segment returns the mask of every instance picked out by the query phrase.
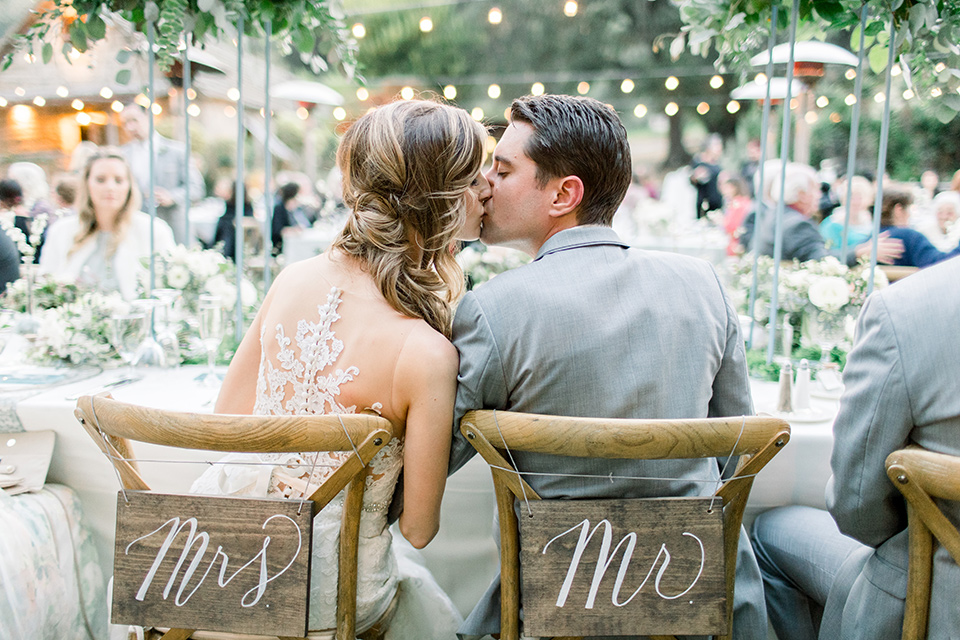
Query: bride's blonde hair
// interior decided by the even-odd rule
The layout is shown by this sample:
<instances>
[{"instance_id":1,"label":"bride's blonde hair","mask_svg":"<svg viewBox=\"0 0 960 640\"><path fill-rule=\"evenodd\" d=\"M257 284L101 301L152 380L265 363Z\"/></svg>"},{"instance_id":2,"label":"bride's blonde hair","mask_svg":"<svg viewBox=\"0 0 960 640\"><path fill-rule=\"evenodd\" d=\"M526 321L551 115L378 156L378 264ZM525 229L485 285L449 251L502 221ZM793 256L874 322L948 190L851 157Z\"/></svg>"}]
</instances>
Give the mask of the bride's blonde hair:
<instances>
[{"instance_id":1,"label":"bride's blonde hair","mask_svg":"<svg viewBox=\"0 0 960 640\"><path fill-rule=\"evenodd\" d=\"M463 273L453 256L452 246L465 221L465 195L480 170L484 158L485 128L462 109L424 99L393 102L365 114L348 129L337 150L337 162L342 174L343 200L351 212L344 228L332 246L361 260L391 306L406 316L421 318L448 338L451 332L451 303L463 293Z\"/></svg>"}]
</instances>

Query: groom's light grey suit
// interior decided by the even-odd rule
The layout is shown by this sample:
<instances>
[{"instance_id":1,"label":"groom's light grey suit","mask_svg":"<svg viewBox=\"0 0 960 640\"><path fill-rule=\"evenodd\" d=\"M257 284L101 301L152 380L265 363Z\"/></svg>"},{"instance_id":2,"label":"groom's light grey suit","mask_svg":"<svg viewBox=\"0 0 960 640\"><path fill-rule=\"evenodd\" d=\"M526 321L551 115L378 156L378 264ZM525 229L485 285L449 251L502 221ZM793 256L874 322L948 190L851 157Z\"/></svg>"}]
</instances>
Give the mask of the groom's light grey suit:
<instances>
[{"instance_id":1,"label":"groom's light grey suit","mask_svg":"<svg viewBox=\"0 0 960 640\"><path fill-rule=\"evenodd\" d=\"M737 317L710 263L674 254L630 249L609 227L585 226L558 232L543 245L533 263L500 275L464 297L457 311L452 335L460 354L459 386L456 403L456 423L470 409L496 409L543 414L619 418L692 418L753 414L743 347ZM716 488L718 466L715 460L664 461L594 460L514 453L519 468L531 472L649 477L661 480L596 479L563 475L529 476L528 481L545 498L680 496L711 494ZM738 566L735 629L736 638L766 638L766 617L758 568L744 532ZM499 631L499 583L497 579L461 628L462 634L477 635ZM450 473L464 464L474 452L455 428Z\"/></svg>"}]
</instances>

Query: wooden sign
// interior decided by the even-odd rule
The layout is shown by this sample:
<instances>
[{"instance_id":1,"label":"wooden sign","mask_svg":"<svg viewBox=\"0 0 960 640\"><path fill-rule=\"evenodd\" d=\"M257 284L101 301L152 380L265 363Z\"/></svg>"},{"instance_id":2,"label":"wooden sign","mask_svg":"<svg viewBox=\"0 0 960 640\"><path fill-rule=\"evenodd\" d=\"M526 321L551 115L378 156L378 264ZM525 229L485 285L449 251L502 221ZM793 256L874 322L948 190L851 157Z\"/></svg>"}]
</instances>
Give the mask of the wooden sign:
<instances>
[{"instance_id":1,"label":"wooden sign","mask_svg":"<svg viewBox=\"0 0 960 640\"><path fill-rule=\"evenodd\" d=\"M112 613L112 623L304 637L307 630L309 567L312 536L312 503L287 500L157 494L148 492L128 491L118 496Z\"/></svg>"},{"instance_id":2,"label":"wooden sign","mask_svg":"<svg viewBox=\"0 0 960 640\"><path fill-rule=\"evenodd\" d=\"M533 517L528 517L527 504L521 504L521 573L525 636L637 635L717 635L726 633L726 595L721 502L717 499L710 514L710 499L698 498L583 500L548 500L528 502Z\"/></svg>"}]
</instances>

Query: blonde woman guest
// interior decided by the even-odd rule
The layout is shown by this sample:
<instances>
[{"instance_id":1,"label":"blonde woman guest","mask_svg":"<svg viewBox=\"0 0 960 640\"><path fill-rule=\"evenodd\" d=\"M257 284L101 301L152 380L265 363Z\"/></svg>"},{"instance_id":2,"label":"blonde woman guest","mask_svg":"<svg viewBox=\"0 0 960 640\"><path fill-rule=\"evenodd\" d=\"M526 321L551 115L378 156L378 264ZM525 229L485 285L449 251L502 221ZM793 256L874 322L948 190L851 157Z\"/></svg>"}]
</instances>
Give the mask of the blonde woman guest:
<instances>
[{"instance_id":1,"label":"blonde woman guest","mask_svg":"<svg viewBox=\"0 0 960 640\"><path fill-rule=\"evenodd\" d=\"M848 246L860 245L872 236L872 219L871 210L874 200L874 189L872 183L866 178L862 176L853 176L851 185L850 218L848 230ZM832 213L820 223L819 230L824 239L828 244L828 248L836 249L842 247L842 237L846 212L847 185L845 181L840 184L837 193L841 204Z\"/></svg>"},{"instance_id":2,"label":"blonde woman guest","mask_svg":"<svg viewBox=\"0 0 960 640\"><path fill-rule=\"evenodd\" d=\"M435 102L415 100L391 103L363 115L345 133L337 153L348 220L330 249L324 254L289 265L279 274L229 367L215 409L219 413L268 415L376 412L392 422L398 434L372 462L374 479L365 490L359 554L358 629L376 621L389 605L399 585L399 603L386 639L453 640L461 616L427 571L390 534L387 509L403 469L405 508L399 520L400 533L415 547L422 548L436 535L449 455L458 365L457 351L451 343L452 305L463 290L463 275L450 250L456 239L476 239L490 187L481 172L486 131L463 110ZM339 452L303 453L253 457L230 453L229 462L254 462L251 466L213 465L193 486L194 492L300 498L305 486L317 487L346 457ZM337 551L341 507L333 503L315 516L309 628L326 629L335 626Z\"/></svg>"},{"instance_id":3,"label":"blonde woman guest","mask_svg":"<svg viewBox=\"0 0 960 640\"><path fill-rule=\"evenodd\" d=\"M49 227L40 263L40 272L53 274L63 279L97 287L106 291L119 291L127 301L136 297L137 275L145 270L142 261L150 255L150 216L140 210L141 198L124 155L116 148L104 147L90 157L83 171L76 199L77 213L63 218ZM158 219L154 223L154 250L159 253L174 247L173 233L166 223Z\"/></svg>"}]
</instances>

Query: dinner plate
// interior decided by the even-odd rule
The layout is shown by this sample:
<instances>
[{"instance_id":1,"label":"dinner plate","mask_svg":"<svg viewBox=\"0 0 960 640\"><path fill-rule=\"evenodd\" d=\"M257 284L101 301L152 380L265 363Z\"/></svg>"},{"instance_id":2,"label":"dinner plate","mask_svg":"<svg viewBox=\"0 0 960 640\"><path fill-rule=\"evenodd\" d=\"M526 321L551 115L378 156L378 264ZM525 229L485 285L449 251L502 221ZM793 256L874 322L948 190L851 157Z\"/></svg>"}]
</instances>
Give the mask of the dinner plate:
<instances>
[{"instance_id":1,"label":"dinner plate","mask_svg":"<svg viewBox=\"0 0 960 640\"><path fill-rule=\"evenodd\" d=\"M98 375L102 370L98 367L63 367L22 365L18 366L0 368L0 392L21 391L70 383L86 379Z\"/></svg>"},{"instance_id":2,"label":"dinner plate","mask_svg":"<svg viewBox=\"0 0 960 640\"><path fill-rule=\"evenodd\" d=\"M840 400L844 390L842 386L838 389L828 390L818 383L817 383L812 386L810 393L811 397L829 400Z\"/></svg>"}]
</instances>

